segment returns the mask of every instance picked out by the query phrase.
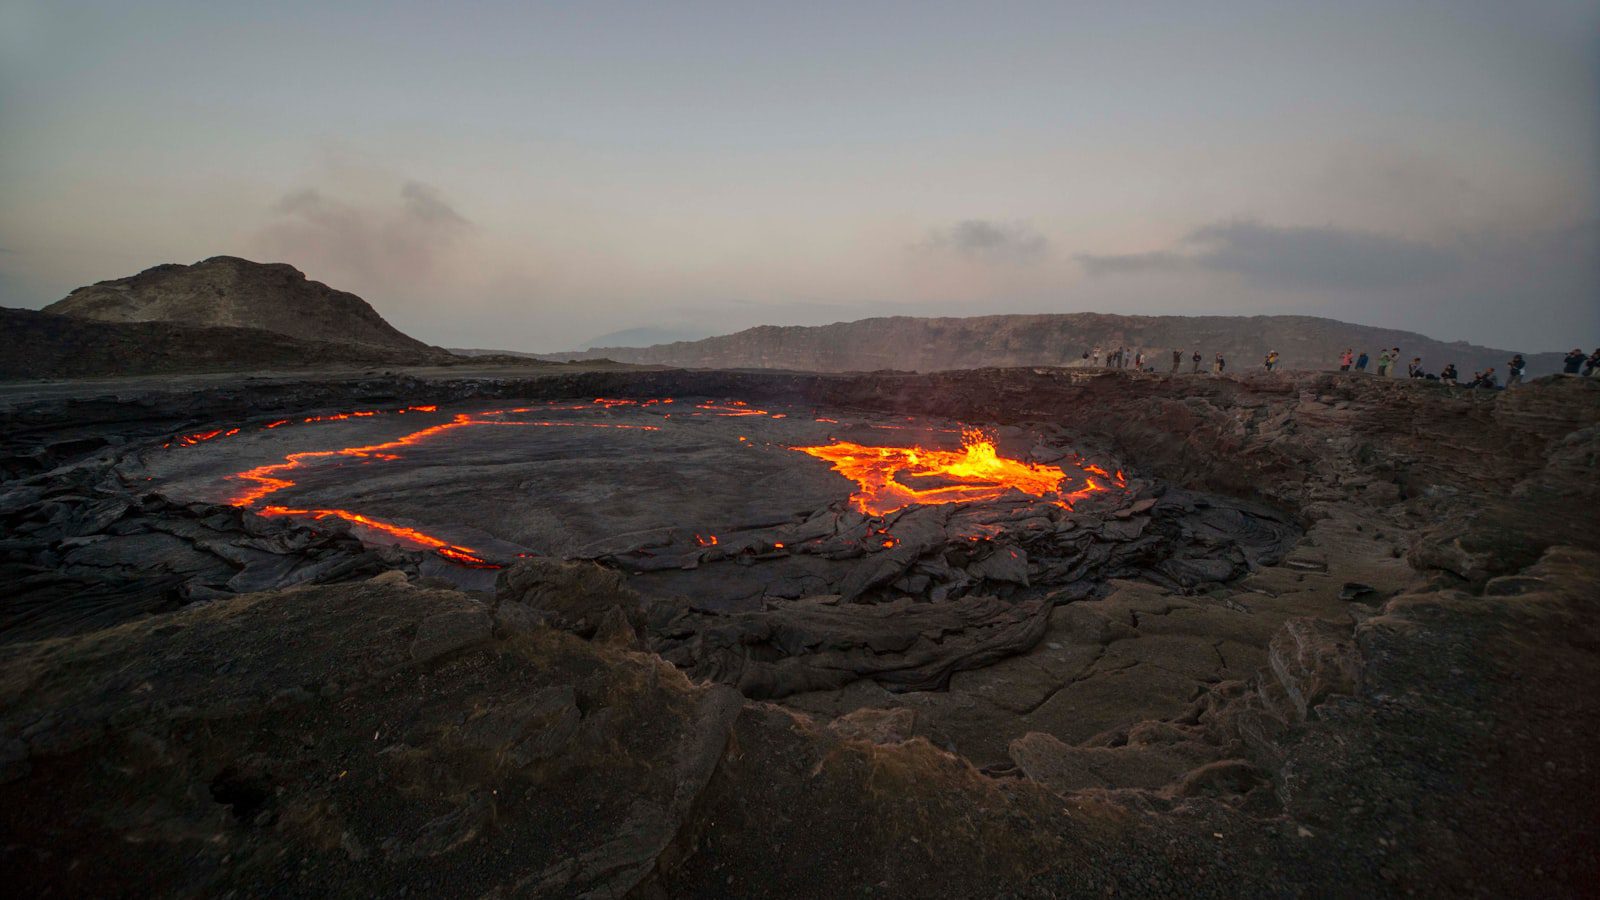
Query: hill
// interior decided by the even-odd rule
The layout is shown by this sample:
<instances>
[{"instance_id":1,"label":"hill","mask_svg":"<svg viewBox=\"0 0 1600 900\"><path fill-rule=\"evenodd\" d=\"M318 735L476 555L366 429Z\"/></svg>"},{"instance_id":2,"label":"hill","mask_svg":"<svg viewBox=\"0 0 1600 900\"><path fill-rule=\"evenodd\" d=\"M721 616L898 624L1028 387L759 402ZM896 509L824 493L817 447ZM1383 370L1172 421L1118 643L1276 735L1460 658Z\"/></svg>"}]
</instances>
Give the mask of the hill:
<instances>
[{"instance_id":1,"label":"hill","mask_svg":"<svg viewBox=\"0 0 1600 900\"><path fill-rule=\"evenodd\" d=\"M415 349L304 340L257 328L183 325L169 322L103 322L22 309L0 308L0 330L7 338L0 342L0 379L49 378L81 378L170 373L353 366L416 365L453 361L446 352L418 344Z\"/></svg>"},{"instance_id":2,"label":"hill","mask_svg":"<svg viewBox=\"0 0 1600 900\"><path fill-rule=\"evenodd\" d=\"M1336 367L1339 353L1347 348L1377 356L1380 348L1399 347L1405 360L1420 355L1428 372L1452 362L1464 373L1494 365L1501 373L1512 351L1455 342L1446 343L1415 333L1306 316L1132 316L1092 313L1046 315L1006 315L960 318L885 317L814 327L761 326L725 336L639 348L607 347L576 353L545 355L549 359L611 358L618 361L709 368L773 368L824 371L858 371L884 369L931 371L997 366L1080 365L1085 351L1123 346L1152 353L1159 369L1166 372L1173 348L1184 351L1186 372L1189 355L1198 348L1208 362L1221 351L1235 370L1257 366L1268 350L1278 350L1284 368L1323 369ZM1557 371L1561 353L1526 354L1531 375Z\"/></svg>"},{"instance_id":3,"label":"hill","mask_svg":"<svg viewBox=\"0 0 1600 900\"><path fill-rule=\"evenodd\" d=\"M296 268L283 263L266 264L220 255L189 266L174 264L158 265L131 276L75 289L65 298L45 308L44 312L81 319L115 323L164 322L187 326L218 326L259 329L303 340L362 345L418 353L433 349L392 327L362 298L309 279Z\"/></svg>"}]
</instances>

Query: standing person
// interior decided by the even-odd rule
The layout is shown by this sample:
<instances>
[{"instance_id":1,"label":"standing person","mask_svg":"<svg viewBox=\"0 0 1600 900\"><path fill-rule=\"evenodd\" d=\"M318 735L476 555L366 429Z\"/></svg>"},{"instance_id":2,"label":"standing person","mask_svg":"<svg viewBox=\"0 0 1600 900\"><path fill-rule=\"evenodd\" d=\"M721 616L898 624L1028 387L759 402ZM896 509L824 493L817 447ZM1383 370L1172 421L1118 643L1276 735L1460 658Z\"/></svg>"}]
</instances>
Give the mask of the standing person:
<instances>
[{"instance_id":1,"label":"standing person","mask_svg":"<svg viewBox=\"0 0 1600 900\"><path fill-rule=\"evenodd\" d=\"M1180 366L1183 354L1181 349L1173 349L1172 354L1170 374L1176 374Z\"/></svg>"},{"instance_id":2,"label":"standing person","mask_svg":"<svg viewBox=\"0 0 1600 900\"><path fill-rule=\"evenodd\" d=\"M1388 350L1381 350L1377 360L1376 375L1383 377L1387 377L1389 368L1392 362Z\"/></svg>"},{"instance_id":3,"label":"standing person","mask_svg":"<svg viewBox=\"0 0 1600 900\"><path fill-rule=\"evenodd\" d=\"M1348 348L1340 355L1340 372L1349 372L1353 363L1353 350Z\"/></svg>"},{"instance_id":4,"label":"standing person","mask_svg":"<svg viewBox=\"0 0 1600 900\"><path fill-rule=\"evenodd\" d=\"M1458 379L1458 372L1453 363L1446 365L1440 374L1440 380L1446 384L1455 385Z\"/></svg>"},{"instance_id":5,"label":"standing person","mask_svg":"<svg viewBox=\"0 0 1600 900\"><path fill-rule=\"evenodd\" d=\"M1222 353L1216 353L1213 365L1215 374L1220 376L1224 373L1226 362Z\"/></svg>"},{"instance_id":6,"label":"standing person","mask_svg":"<svg viewBox=\"0 0 1600 900\"><path fill-rule=\"evenodd\" d=\"M1423 377L1422 367L1421 365L1422 361L1420 357L1414 357L1408 365L1408 377L1414 379Z\"/></svg>"},{"instance_id":7,"label":"standing person","mask_svg":"<svg viewBox=\"0 0 1600 900\"><path fill-rule=\"evenodd\" d=\"M1097 344L1092 351L1092 363L1095 367L1099 367L1101 358L1102 350Z\"/></svg>"},{"instance_id":8,"label":"standing person","mask_svg":"<svg viewBox=\"0 0 1600 900\"><path fill-rule=\"evenodd\" d=\"M1600 348L1598 348L1586 359L1583 373L1584 377L1593 377L1595 372L1600 369Z\"/></svg>"},{"instance_id":9,"label":"standing person","mask_svg":"<svg viewBox=\"0 0 1600 900\"><path fill-rule=\"evenodd\" d=\"M1518 352L1507 364L1507 376L1506 385L1508 389L1522 382L1525 370L1525 361L1523 355Z\"/></svg>"},{"instance_id":10,"label":"standing person","mask_svg":"<svg viewBox=\"0 0 1600 900\"><path fill-rule=\"evenodd\" d=\"M1269 372L1273 371L1278 360L1279 356L1278 351L1272 350L1265 357L1263 363L1265 370Z\"/></svg>"},{"instance_id":11,"label":"standing person","mask_svg":"<svg viewBox=\"0 0 1600 900\"><path fill-rule=\"evenodd\" d=\"M1359 356L1354 367L1356 371L1365 371L1369 361L1369 356L1364 350Z\"/></svg>"},{"instance_id":12,"label":"standing person","mask_svg":"<svg viewBox=\"0 0 1600 900\"><path fill-rule=\"evenodd\" d=\"M1565 356L1564 363L1563 373L1566 374L1578 375L1580 368L1585 361L1585 357L1580 348L1574 348L1570 353Z\"/></svg>"},{"instance_id":13,"label":"standing person","mask_svg":"<svg viewBox=\"0 0 1600 900\"><path fill-rule=\"evenodd\" d=\"M1141 350L1136 353L1134 367L1136 371L1143 371L1145 362L1145 353Z\"/></svg>"},{"instance_id":14,"label":"standing person","mask_svg":"<svg viewBox=\"0 0 1600 900\"><path fill-rule=\"evenodd\" d=\"M1201 352L1198 349L1193 352L1192 359L1192 373L1198 373L1203 359Z\"/></svg>"}]
</instances>

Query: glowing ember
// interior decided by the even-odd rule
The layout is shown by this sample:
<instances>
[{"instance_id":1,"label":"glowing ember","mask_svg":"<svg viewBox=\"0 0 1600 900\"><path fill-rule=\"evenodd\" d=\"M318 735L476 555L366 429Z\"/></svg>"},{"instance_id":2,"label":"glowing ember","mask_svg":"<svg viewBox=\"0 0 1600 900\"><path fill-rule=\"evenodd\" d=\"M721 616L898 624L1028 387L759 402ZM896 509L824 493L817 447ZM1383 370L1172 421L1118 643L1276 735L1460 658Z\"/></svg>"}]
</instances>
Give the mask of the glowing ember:
<instances>
[{"instance_id":1,"label":"glowing ember","mask_svg":"<svg viewBox=\"0 0 1600 900\"><path fill-rule=\"evenodd\" d=\"M791 448L828 461L839 472L859 485L851 503L860 511L874 515L887 514L913 504L940 504L994 500L1015 489L1066 507L1106 487L1086 478L1079 489L1063 489L1069 473L1055 466L1028 463L999 456L993 440L974 430L964 430L962 451L906 447L878 447L840 441L829 445Z\"/></svg>"}]
</instances>

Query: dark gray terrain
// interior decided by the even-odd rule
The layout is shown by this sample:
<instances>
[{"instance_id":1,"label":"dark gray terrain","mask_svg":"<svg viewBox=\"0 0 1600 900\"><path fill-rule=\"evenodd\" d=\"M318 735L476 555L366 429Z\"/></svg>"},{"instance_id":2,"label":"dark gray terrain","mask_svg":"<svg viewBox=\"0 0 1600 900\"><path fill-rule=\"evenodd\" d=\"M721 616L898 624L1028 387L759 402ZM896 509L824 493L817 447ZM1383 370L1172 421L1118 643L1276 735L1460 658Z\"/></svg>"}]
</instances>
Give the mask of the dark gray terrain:
<instances>
[{"instance_id":1,"label":"dark gray terrain","mask_svg":"<svg viewBox=\"0 0 1600 900\"><path fill-rule=\"evenodd\" d=\"M513 894L540 896L1069 896L1586 895L1599 876L1599 704L1582 686L1600 679L1599 383L1549 378L1506 393L1334 374L1158 377L1051 369L853 376L679 371L500 370L160 380L0 389L4 598L0 626L0 850L17 890L40 893ZM934 445L957 423L988 426L1007 455L1123 468L1126 483L1067 509L1021 497L864 516L851 507L855 485L790 446L838 436L882 444L903 424ZM305 455L267 498L240 504L241 472L299 453ZM442 539L430 546L339 516L261 514L280 499L292 510L343 509ZM510 409L535 427L432 427Z\"/></svg>"}]
</instances>

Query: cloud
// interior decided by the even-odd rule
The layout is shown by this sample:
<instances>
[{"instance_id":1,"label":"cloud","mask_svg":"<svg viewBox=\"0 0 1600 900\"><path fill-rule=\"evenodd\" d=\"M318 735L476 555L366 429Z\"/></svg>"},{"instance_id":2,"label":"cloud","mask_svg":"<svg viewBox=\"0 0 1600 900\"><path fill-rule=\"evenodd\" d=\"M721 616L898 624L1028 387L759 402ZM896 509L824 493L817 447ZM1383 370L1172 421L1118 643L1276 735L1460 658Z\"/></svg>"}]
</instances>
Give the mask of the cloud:
<instances>
[{"instance_id":1,"label":"cloud","mask_svg":"<svg viewBox=\"0 0 1600 900\"><path fill-rule=\"evenodd\" d=\"M337 198L314 186L286 192L271 209L272 219L258 234L257 246L274 261L284 261L325 278L345 280L366 288L408 283L429 276L440 260L473 225L446 201L437 189L417 181L405 181L398 189L396 200L360 203Z\"/></svg>"},{"instance_id":2,"label":"cloud","mask_svg":"<svg viewBox=\"0 0 1600 900\"><path fill-rule=\"evenodd\" d=\"M921 246L925 250L955 254L966 258L993 263L1028 263L1036 261L1048 253L1050 243L1043 235L1024 223L1000 223L979 219L962 220L951 227L934 230Z\"/></svg>"},{"instance_id":3,"label":"cloud","mask_svg":"<svg viewBox=\"0 0 1600 900\"><path fill-rule=\"evenodd\" d=\"M1191 257L1167 251L1155 251L1145 253L1118 255L1102 255L1078 254L1075 258L1090 276L1145 273L1150 272L1176 271L1193 267L1195 261Z\"/></svg>"},{"instance_id":4,"label":"cloud","mask_svg":"<svg viewBox=\"0 0 1600 900\"><path fill-rule=\"evenodd\" d=\"M438 191L430 186L416 181L408 181L402 187L400 192L408 214L421 222L444 226L466 226L470 224L447 203L443 200Z\"/></svg>"},{"instance_id":5,"label":"cloud","mask_svg":"<svg viewBox=\"0 0 1600 900\"><path fill-rule=\"evenodd\" d=\"M1463 262L1457 251L1424 242L1372 232L1328 227L1279 227L1246 219L1213 223L1192 230L1175 249L1124 255L1079 254L1076 258L1090 276L1193 270L1233 273L1270 288L1328 288L1365 289L1409 286L1435 282L1453 274Z\"/></svg>"}]
</instances>

